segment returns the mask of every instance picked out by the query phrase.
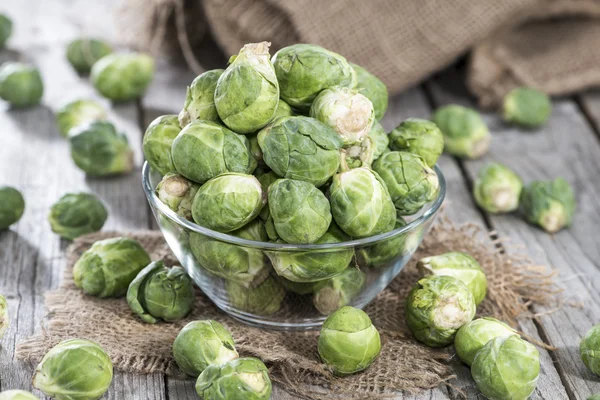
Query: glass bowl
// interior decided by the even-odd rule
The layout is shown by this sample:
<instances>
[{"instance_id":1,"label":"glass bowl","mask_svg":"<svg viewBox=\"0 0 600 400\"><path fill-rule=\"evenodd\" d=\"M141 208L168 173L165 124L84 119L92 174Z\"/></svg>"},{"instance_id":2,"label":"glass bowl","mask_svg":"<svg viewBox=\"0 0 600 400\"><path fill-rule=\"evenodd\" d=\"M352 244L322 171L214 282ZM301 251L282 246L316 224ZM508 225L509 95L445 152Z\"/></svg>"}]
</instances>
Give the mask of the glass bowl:
<instances>
[{"instance_id":1,"label":"glass bowl","mask_svg":"<svg viewBox=\"0 0 600 400\"><path fill-rule=\"evenodd\" d=\"M159 200L155 193L156 187L162 177L145 162L142 173L143 189L160 228L170 248L196 284L218 307L231 316L248 324L264 328L283 330L305 330L318 328L330 312L345 304L362 308L375 298L399 273L414 253L431 226L444 199L446 187L444 176L439 168L435 167L440 183L439 195L435 200L427 204L416 214L406 218L407 224L395 230L376 236L339 243L300 245L252 241L208 229L182 218ZM276 274L276 268L283 276L290 266L301 268L305 264L347 267L335 277L315 282L303 283L293 282ZM222 273L231 270L252 272L229 276Z\"/></svg>"}]
</instances>

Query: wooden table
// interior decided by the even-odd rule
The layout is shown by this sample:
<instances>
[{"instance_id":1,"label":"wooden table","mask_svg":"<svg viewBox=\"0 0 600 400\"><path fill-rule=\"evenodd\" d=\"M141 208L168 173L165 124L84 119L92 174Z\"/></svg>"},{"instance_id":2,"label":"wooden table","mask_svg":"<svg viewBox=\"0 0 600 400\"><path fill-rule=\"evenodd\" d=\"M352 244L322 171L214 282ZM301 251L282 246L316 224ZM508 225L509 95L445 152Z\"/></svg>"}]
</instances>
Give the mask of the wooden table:
<instances>
[{"instance_id":1,"label":"wooden table","mask_svg":"<svg viewBox=\"0 0 600 400\"><path fill-rule=\"evenodd\" d=\"M91 1L87 0L23 0L3 3L0 12L7 12L15 21L15 32L9 43L9 50L0 51L0 60L28 59L40 67L46 89L42 106L20 110L0 109L0 184L13 185L22 191L27 202L24 217L8 231L0 233L0 292L6 295L13 321L0 347L0 390L19 388L30 390L32 367L14 360L14 351L17 343L40 329L44 314L43 293L58 286L67 243L52 233L46 219L49 208L63 193L82 190L94 192L107 204L110 215L104 229L141 229L156 227L140 186L141 136L146 125L157 115L178 112L183 104L185 87L195 76L181 66L173 66L160 59L156 77L146 96L140 101L112 107L112 118L118 127L127 134L136 152L137 170L130 175L111 179L88 179L72 164L67 143L58 133L53 114L57 107L73 99L98 97L88 82L75 74L64 58L66 42L80 35L97 35L116 42L113 12L118 0ZM533 307L539 318L521 324L522 331L559 348L553 353L542 351L542 371L535 399L583 399L594 393L600 393L600 380L589 372L580 361L578 347L580 339L590 327L600 320L600 91L555 100L553 115L548 125L536 132L524 132L503 124L495 113L484 115L493 133L492 150L481 160L464 162L444 155L439 163L448 181L447 214L456 222L472 222L492 230L525 248L536 262L554 266L560 273L558 280L565 291L565 301L584 305L554 310L539 306ZM555 235L549 235L528 225L515 215L492 216L476 208L470 193L471 185L479 167L491 160L503 162L514 168L526 181L564 176L577 192L578 208L573 227ZM463 88L460 72L452 68L392 99L383 124L388 130L407 117L429 117L433 108L446 103L473 104ZM105 399L196 399L192 381L179 380L157 374L143 376L117 372ZM467 368L456 362L458 378L453 384L461 388L471 399L478 396ZM398 394L398 399L433 399L456 398L458 393L443 387L416 395ZM276 386L273 399L295 399Z\"/></svg>"}]
</instances>

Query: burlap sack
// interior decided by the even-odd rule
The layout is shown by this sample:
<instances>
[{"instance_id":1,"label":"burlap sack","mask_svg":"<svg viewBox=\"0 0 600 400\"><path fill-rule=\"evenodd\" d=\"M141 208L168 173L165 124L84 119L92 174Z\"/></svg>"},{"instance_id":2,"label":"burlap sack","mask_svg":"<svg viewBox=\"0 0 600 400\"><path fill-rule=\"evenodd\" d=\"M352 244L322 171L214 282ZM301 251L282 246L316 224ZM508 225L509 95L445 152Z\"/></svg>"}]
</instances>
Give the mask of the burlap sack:
<instances>
[{"instance_id":1,"label":"burlap sack","mask_svg":"<svg viewBox=\"0 0 600 400\"><path fill-rule=\"evenodd\" d=\"M389 397L391 393L404 390L412 392L435 387L443 383L451 384L454 375L448 360L453 356L453 349L432 349L419 344L413 339L404 322L404 299L417 279L415 260L425 256L451 251L464 251L473 255L485 269L489 282L488 296L478 309L479 315L492 315L514 324L517 317L526 318L531 317L526 306L532 302L543 302L552 298L557 291L552 282L552 274L545 268L532 265L524 259L511 258L499 250L498 243L490 240L484 232L473 226L454 227L449 221L442 221L432 229L409 264L389 286L365 310L370 316L382 337L382 352L377 361L366 371L344 378L335 378L319 360L317 350L317 332L293 333L266 331L244 325L228 317L217 309L206 297L199 293L193 313L183 321L171 324L146 324L132 314L125 299L101 299L85 295L73 285L71 269L76 260L94 241L115 236L128 236L138 240L155 259L164 258L169 265L175 261L160 233L155 231L96 233L77 239L69 249L63 281L59 289L46 294L47 318L43 331L19 344L16 357L36 363L55 343L68 338L84 338L98 342L110 355L117 370L141 373L160 372L170 374L177 373L171 353L171 345L179 330L189 321L200 319L214 319L224 323L231 331L241 356L254 356L263 360L270 369L271 378L283 385L286 390L311 399L350 398L380 399Z\"/></svg>"},{"instance_id":2,"label":"burlap sack","mask_svg":"<svg viewBox=\"0 0 600 400\"><path fill-rule=\"evenodd\" d=\"M157 48L159 43L168 43L163 49L181 48L188 64L199 74L211 61L210 52L202 51L210 32L227 57L238 52L246 42L272 41L272 51L297 42L316 43L342 54L352 61L364 66L382 79L388 86L391 93L396 93L422 80L473 48L472 66L468 79L473 92L485 106L496 105L507 91L516 86L525 85L536 87L551 94L567 94L600 83L600 0L505 0L483 1L459 0L450 1L432 0L327 0L127 0L122 15L124 34L133 46Z\"/></svg>"}]
</instances>

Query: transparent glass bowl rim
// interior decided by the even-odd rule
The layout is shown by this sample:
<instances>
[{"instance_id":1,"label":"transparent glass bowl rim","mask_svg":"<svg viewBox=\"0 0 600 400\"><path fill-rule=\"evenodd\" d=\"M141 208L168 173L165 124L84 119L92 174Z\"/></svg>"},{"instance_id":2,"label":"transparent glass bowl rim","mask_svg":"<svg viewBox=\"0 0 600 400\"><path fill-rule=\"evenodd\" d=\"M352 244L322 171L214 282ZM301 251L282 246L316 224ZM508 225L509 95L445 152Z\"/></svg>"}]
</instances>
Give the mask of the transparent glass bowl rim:
<instances>
[{"instance_id":1,"label":"transparent glass bowl rim","mask_svg":"<svg viewBox=\"0 0 600 400\"><path fill-rule=\"evenodd\" d=\"M434 168L439 180L439 192L437 197L434 201L427 204L421 215L404 226L382 234L343 242L323 244L289 244L265 242L242 239L228 234L215 231L196 224L178 215L160 200L155 193L150 181L151 168L147 160L142 167L142 186L148 200L151 205L178 225L197 233L228 243L240 246L272 251L294 251L337 250L345 248L361 247L379 242L411 231L424 223L436 214L444 200L446 192L446 180L441 170L437 164Z\"/></svg>"}]
</instances>

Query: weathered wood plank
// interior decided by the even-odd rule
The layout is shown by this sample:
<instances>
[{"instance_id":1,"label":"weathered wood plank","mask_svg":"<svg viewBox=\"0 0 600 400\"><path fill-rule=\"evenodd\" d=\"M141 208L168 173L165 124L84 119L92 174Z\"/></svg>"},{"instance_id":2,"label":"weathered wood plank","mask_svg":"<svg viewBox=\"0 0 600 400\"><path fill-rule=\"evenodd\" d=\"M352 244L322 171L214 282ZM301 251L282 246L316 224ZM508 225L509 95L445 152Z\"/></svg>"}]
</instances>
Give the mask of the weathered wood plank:
<instances>
[{"instance_id":1,"label":"weathered wood plank","mask_svg":"<svg viewBox=\"0 0 600 400\"><path fill-rule=\"evenodd\" d=\"M509 165L528 182L537 179L552 179L562 175L574 185L579 201L579 208L573 228L554 235L549 235L536 228L529 226L517 215L489 216L489 221L499 234L510 239L511 243L507 250L514 253L528 253L534 261L557 268L560 274L558 281L565 289L566 303L581 302L585 308L566 307L546 316L549 307L535 306L533 310L541 314L539 328L542 337L559 349L550 355L558 362L555 366L566 391L546 391L547 387L557 389L557 380L550 368L542 368L547 373L552 373L547 382L550 386L539 384L537 390L547 392L550 398L561 396L584 398L593 393L600 391L599 383L585 369L579 358L578 347L580 338L599 318L597 306L598 300L598 241L596 234L599 219L596 196L600 183L595 176L600 167L597 156L600 146L575 103L569 100L554 101L554 112L549 124L536 132L526 132L504 125L497 114L486 114L485 118L493 134L491 150L482 160L463 162L470 181L475 178L478 170L485 162L494 160ZM440 82L460 82L453 75L441 77L430 86L437 104L456 103L471 105L471 101L462 88L445 85Z\"/></svg>"}]
</instances>

